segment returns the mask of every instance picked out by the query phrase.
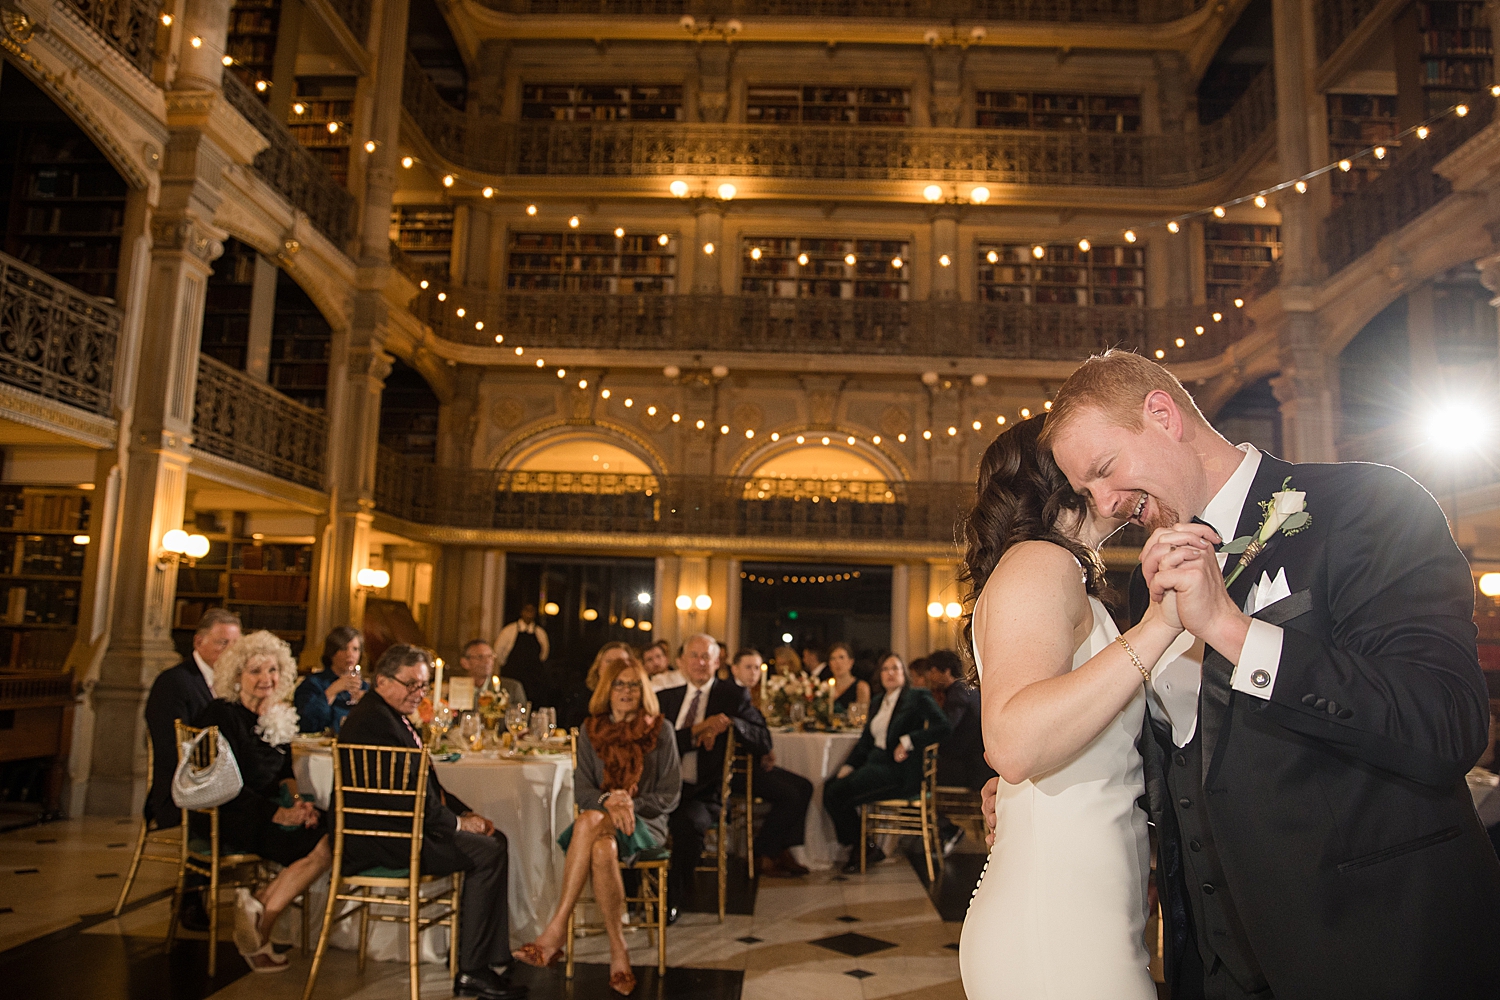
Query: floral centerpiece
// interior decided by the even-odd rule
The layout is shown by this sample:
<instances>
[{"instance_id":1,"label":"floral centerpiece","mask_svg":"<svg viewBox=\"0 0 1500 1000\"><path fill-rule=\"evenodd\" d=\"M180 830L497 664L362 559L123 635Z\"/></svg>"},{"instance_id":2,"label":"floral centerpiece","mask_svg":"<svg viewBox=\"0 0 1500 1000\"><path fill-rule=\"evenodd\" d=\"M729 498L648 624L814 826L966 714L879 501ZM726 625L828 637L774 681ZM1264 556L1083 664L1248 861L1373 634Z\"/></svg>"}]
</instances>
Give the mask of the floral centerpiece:
<instances>
[{"instance_id":1,"label":"floral centerpiece","mask_svg":"<svg viewBox=\"0 0 1500 1000\"><path fill-rule=\"evenodd\" d=\"M790 721L792 717L791 706L795 703L806 705L812 700L818 686L812 677L804 673L797 673L788 675L776 674L768 677L765 684L766 702L769 715L778 722Z\"/></svg>"}]
</instances>

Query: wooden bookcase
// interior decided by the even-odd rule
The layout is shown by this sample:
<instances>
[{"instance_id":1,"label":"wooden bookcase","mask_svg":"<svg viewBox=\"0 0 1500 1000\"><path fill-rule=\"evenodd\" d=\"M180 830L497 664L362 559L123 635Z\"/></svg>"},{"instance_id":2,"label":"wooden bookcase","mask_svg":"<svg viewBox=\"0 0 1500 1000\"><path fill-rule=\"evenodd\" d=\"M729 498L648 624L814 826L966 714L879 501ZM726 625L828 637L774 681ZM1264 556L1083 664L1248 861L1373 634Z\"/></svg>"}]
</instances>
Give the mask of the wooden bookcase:
<instances>
[{"instance_id":1,"label":"wooden bookcase","mask_svg":"<svg viewBox=\"0 0 1500 1000\"><path fill-rule=\"evenodd\" d=\"M684 121L683 87L678 85L607 83L601 84L549 84L527 83L522 86L522 119L532 121L614 121L619 120Z\"/></svg>"},{"instance_id":2,"label":"wooden bookcase","mask_svg":"<svg viewBox=\"0 0 1500 1000\"><path fill-rule=\"evenodd\" d=\"M76 633L87 545L87 537L91 498L89 491L45 486L0 485L0 579L5 580L5 604L0 610L0 668L8 670L62 670Z\"/></svg>"},{"instance_id":3,"label":"wooden bookcase","mask_svg":"<svg viewBox=\"0 0 1500 1000\"><path fill-rule=\"evenodd\" d=\"M804 123L821 124L856 124L907 125L911 123L911 92L905 88L873 87L772 85L747 88L745 122L752 124Z\"/></svg>"},{"instance_id":4,"label":"wooden bookcase","mask_svg":"<svg viewBox=\"0 0 1500 1000\"><path fill-rule=\"evenodd\" d=\"M1210 305L1230 307L1236 297L1242 297L1281 256L1279 226L1220 223L1205 224L1206 300Z\"/></svg>"},{"instance_id":5,"label":"wooden bookcase","mask_svg":"<svg viewBox=\"0 0 1500 1000\"><path fill-rule=\"evenodd\" d=\"M394 360L381 396L379 428L379 443L403 455L431 462L436 461L440 401L419 372L398 358Z\"/></svg>"},{"instance_id":6,"label":"wooden bookcase","mask_svg":"<svg viewBox=\"0 0 1500 1000\"><path fill-rule=\"evenodd\" d=\"M1493 81L1493 46L1484 3L1470 0L1430 0L1416 4L1419 34L1422 46L1422 81L1428 115L1440 113L1455 104L1472 98L1475 91L1490 86Z\"/></svg>"},{"instance_id":7,"label":"wooden bookcase","mask_svg":"<svg viewBox=\"0 0 1500 1000\"><path fill-rule=\"evenodd\" d=\"M1377 159L1369 155L1356 158L1356 154L1373 146L1384 145L1392 151L1401 145L1392 138L1400 130L1397 121L1397 98L1393 95L1349 94L1328 94L1327 98L1328 132L1332 157L1336 159L1352 158L1353 166L1350 172L1336 171L1330 174L1335 201L1374 179L1389 166L1392 158Z\"/></svg>"},{"instance_id":8,"label":"wooden bookcase","mask_svg":"<svg viewBox=\"0 0 1500 1000\"><path fill-rule=\"evenodd\" d=\"M1141 127L1141 97L1136 95L1034 92L1028 91L978 91L976 95L975 125L979 128L1055 131L1077 131L1131 133L1139 132Z\"/></svg>"},{"instance_id":9,"label":"wooden bookcase","mask_svg":"<svg viewBox=\"0 0 1500 1000\"><path fill-rule=\"evenodd\" d=\"M298 78L297 95L290 107L287 125L295 139L321 162L337 183L347 187L354 98L354 81L340 78ZM337 126L335 131L329 132L330 123Z\"/></svg>"},{"instance_id":10,"label":"wooden bookcase","mask_svg":"<svg viewBox=\"0 0 1500 1000\"><path fill-rule=\"evenodd\" d=\"M280 0L232 0L225 53L235 61L230 70L264 102L269 102L269 90L255 87L259 81L271 82L279 28Z\"/></svg>"},{"instance_id":11,"label":"wooden bookcase","mask_svg":"<svg viewBox=\"0 0 1500 1000\"><path fill-rule=\"evenodd\" d=\"M1034 257L1032 244L978 244L978 300L982 301L1027 304L1055 304L1083 306L1145 306L1145 248L1127 245L1094 245L1087 253L1073 246L1047 246L1043 258Z\"/></svg>"},{"instance_id":12,"label":"wooden bookcase","mask_svg":"<svg viewBox=\"0 0 1500 1000\"><path fill-rule=\"evenodd\" d=\"M391 220L391 237L408 257L434 279L444 280L449 276L454 232L454 208L450 205L438 204L416 205L394 205Z\"/></svg>"},{"instance_id":13,"label":"wooden bookcase","mask_svg":"<svg viewBox=\"0 0 1500 1000\"><path fill-rule=\"evenodd\" d=\"M677 242L671 235L663 245L656 234L640 233L617 237L612 233L564 232L511 232L507 258L507 287L514 290L612 294L672 294L676 292Z\"/></svg>"},{"instance_id":14,"label":"wooden bookcase","mask_svg":"<svg viewBox=\"0 0 1500 1000\"><path fill-rule=\"evenodd\" d=\"M745 237L741 244L741 290L742 294L786 298L869 299L907 300L910 265L910 242L900 240L839 239L784 237Z\"/></svg>"},{"instance_id":15,"label":"wooden bookcase","mask_svg":"<svg viewBox=\"0 0 1500 1000\"><path fill-rule=\"evenodd\" d=\"M241 371L246 369L252 294L257 252L238 241L226 240L224 253L212 264L213 272L208 279L200 351Z\"/></svg>"},{"instance_id":16,"label":"wooden bookcase","mask_svg":"<svg viewBox=\"0 0 1500 1000\"><path fill-rule=\"evenodd\" d=\"M303 405L319 409L325 407L332 334L331 327L309 297L285 271L279 271L277 278L275 315L273 324L269 381L272 386Z\"/></svg>"}]
</instances>

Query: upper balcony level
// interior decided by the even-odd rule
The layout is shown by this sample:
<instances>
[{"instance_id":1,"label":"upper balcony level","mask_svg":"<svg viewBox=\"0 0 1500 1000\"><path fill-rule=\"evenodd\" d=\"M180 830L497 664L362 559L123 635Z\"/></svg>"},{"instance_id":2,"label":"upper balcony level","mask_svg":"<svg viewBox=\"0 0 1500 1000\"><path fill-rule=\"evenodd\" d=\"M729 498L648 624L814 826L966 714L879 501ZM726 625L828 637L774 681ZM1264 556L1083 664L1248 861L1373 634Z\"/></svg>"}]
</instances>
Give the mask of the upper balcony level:
<instances>
[{"instance_id":1,"label":"upper balcony level","mask_svg":"<svg viewBox=\"0 0 1500 1000\"><path fill-rule=\"evenodd\" d=\"M1209 0L804 0L585 0L477 0L482 6L500 13L515 15L596 15L606 17L691 17L858 18L915 20L945 22L954 21L1159 24L1181 19L1203 7Z\"/></svg>"}]
</instances>

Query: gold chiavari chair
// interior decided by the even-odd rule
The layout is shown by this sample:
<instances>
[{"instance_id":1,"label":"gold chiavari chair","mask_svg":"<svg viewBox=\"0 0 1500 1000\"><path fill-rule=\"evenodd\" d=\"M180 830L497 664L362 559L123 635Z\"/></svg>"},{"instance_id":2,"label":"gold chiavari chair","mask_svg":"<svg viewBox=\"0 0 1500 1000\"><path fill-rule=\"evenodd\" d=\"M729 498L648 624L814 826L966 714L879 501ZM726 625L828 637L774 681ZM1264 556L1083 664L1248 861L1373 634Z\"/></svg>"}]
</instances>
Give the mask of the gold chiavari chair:
<instances>
[{"instance_id":1,"label":"gold chiavari chair","mask_svg":"<svg viewBox=\"0 0 1500 1000\"><path fill-rule=\"evenodd\" d=\"M728 860L727 847L731 799L731 784L735 772L736 744L734 729L730 728L727 732L724 762L721 778L721 800L714 848L716 861L713 866L695 864L694 872L715 872L717 876L718 919L720 923L724 922L726 909ZM753 847L748 847L748 852L753 855Z\"/></svg>"},{"instance_id":2,"label":"gold chiavari chair","mask_svg":"<svg viewBox=\"0 0 1500 1000\"><path fill-rule=\"evenodd\" d=\"M644 919L637 921L628 920L622 925L626 929L643 928L655 936L658 953L658 975L665 975L666 966L667 896L670 856L629 862L622 859L619 863L620 870L632 870L640 873L638 894L626 894L624 899L627 909L631 903L641 904ZM578 920L579 907L595 900L585 894L581 896L569 917L565 948L565 978L570 980L574 977L575 963L574 947L577 934L603 933L603 924L585 924ZM569 733L571 758L575 773L578 765L578 727L573 727ZM576 821L579 811L575 800L572 813Z\"/></svg>"},{"instance_id":3,"label":"gold chiavari chair","mask_svg":"<svg viewBox=\"0 0 1500 1000\"><path fill-rule=\"evenodd\" d=\"M936 843L936 781L938 744L930 744L923 749L921 786L916 797L909 799L887 799L861 805L860 868L862 874L866 869L866 846L870 834L921 835L929 882L935 879L933 855L937 853L939 864L943 861L941 852Z\"/></svg>"},{"instance_id":4,"label":"gold chiavari chair","mask_svg":"<svg viewBox=\"0 0 1500 1000\"><path fill-rule=\"evenodd\" d=\"M323 924L302 1000L310 999L333 925L358 913L360 919L358 969L365 970L369 920L407 924L409 1000L419 1000L420 933L433 925L449 928L449 975L457 976L462 875L424 876L420 871L429 759L425 749L340 743L336 739L332 745L334 781L334 839L330 886ZM405 869L371 868L350 877L342 874L346 837L382 838L408 841L408 864ZM357 818L351 829L350 816L394 819L397 829L379 829L380 824ZM372 912L372 906L405 907L407 912L392 914ZM449 879L448 889L423 896L421 890ZM335 910L341 901L357 904L335 918ZM423 918L421 910L432 905L439 908L436 913Z\"/></svg>"},{"instance_id":5,"label":"gold chiavari chair","mask_svg":"<svg viewBox=\"0 0 1500 1000\"><path fill-rule=\"evenodd\" d=\"M111 915L119 917L125 906L142 862L162 863L180 867L182 859L182 840L187 828L182 824L164 829L143 817L141 824L131 864L119 897ZM155 775L155 747L148 733L147 738L147 773ZM159 845L169 850L169 854L157 854L147 853L153 845Z\"/></svg>"},{"instance_id":6,"label":"gold chiavari chair","mask_svg":"<svg viewBox=\"0 0 1500 1000\"><path fill-rule=\"evenodd\" d=\"M746 844L747 875L752 881L755 877L754 822L754 806L757 800L754 793L753 784L756 767L754 756L745 750L736 753L733 759L733 775L744 776L744 816Z\"/></svg>"}]
</instances>

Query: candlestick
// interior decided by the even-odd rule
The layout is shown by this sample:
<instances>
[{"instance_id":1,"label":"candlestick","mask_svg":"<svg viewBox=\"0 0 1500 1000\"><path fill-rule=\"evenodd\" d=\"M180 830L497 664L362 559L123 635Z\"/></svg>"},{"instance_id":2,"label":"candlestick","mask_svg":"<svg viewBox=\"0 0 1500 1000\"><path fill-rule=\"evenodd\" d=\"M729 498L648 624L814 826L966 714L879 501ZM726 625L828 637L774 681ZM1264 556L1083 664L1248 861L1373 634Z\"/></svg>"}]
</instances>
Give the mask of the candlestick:
<instances>
[{"instance_id":1,"label":"candlestick","mask_svg":"<svg viewBox=\"0 0 1500 1000\"><path fill-rule=\"evenodd\" d=\"M435 663L435 670L432 699L433 698L434 709L443 699L443 678L444 664L442 659L438 658Z\"/></svg>"},{"instance_id":2,"label":"candlestick","mask_svg":"<svg viewBox=\"0 0 1500 1000\"><path fill-rule=\"evenodd\" d=\"M763 662L761 666L760 695L763 703L766 696L766 692L768 680L769 665Z\"/></svg>"}]
</instances>

